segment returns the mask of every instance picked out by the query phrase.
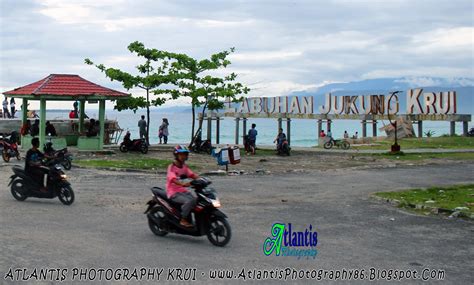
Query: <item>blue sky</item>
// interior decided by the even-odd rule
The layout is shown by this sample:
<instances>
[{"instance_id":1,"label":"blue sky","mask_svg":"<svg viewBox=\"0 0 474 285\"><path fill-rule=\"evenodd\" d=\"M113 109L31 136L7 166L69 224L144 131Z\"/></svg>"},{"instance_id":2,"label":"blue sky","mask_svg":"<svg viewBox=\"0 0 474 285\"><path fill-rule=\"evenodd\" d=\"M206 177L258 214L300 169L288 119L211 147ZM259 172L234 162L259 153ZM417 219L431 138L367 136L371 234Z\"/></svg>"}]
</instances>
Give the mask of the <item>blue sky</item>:
<instances>
[{"instance_id":1,"label":"blue sky","mask_svg":"<svg viewBox=\"0 0 474 285\"><path fill-rule=\"evenodd\" d=\"M474 9L472 0L440 1L417 0L393 0L377 1L373 0L283 1L165 1L90 0L72 1L46 0L0 0L0 90L5 91L40 79L52 73L72 73L106 86L124 91L118 83L111 82L97 70L83 63L84 58L90 58L96 62L132 71L139 62L126 48L130 42L138 40L148 47L186 53L198 59L234 46L237 51L230 57L232 64L226 72L237 72L240 81L252 88L251 96L276 96L298 91L311 90L327 83L352 81L375 78L411 76L415 81L417 77L474 77ZM134 94L140 94L141 90L130 90ZM51 107L64 106L59 103Z\"/></svg>"}]
</instances>

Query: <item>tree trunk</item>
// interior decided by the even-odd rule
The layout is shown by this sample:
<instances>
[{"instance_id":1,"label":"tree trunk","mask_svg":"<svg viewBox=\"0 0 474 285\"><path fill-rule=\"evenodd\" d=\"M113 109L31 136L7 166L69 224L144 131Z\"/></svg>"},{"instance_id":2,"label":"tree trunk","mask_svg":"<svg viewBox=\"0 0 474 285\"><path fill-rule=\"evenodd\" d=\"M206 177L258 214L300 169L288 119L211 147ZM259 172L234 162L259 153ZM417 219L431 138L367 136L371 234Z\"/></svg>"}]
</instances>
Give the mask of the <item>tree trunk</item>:
<instances>
[{"instance_id":1,"label":"tree trunk","mask_svg":"<svg viewBox=\"0 0 474 285\"><path fill-rule=\"evenodd\" d=\"M191 136L191 140L189 146L190 147L192 146L195 136L195 106L196 105L192 104L192 125Z\"/></svg>"}]
</instances>

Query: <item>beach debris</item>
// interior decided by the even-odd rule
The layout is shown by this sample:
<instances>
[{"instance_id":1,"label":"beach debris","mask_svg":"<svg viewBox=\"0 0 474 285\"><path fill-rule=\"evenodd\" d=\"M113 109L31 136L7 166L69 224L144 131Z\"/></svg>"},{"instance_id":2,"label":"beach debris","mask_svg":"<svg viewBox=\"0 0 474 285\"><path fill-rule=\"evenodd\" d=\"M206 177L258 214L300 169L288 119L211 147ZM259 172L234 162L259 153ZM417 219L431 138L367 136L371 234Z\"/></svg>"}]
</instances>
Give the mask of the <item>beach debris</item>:
<instances>
[{"instance_id":1,"label":"beach debris","mask_svg":"<svg viewBox=\"0 0 474 285\"><path fill-rule=\"evenodd\" d=\"M467 210L469 210L469 208L467 207L457 207L453 209L455 212Z\"/></svg>"},{"instance_id":2,"label":"beach debris","mask_svg":"<svg viewBox=\"0 0 474 285\"><path fill-rule=\"evenodd\" d=\"M390 218L390 221L395 221L395 218Z\"/></svg>"},{"instance_id":3,"label":"beach debris","mask_svg":"<svg viewBox=\"0 0 474 285\"><path fill-rule=\"evenodd\" d=\"M430 204L434 203L436 202L432 200L428 200L426 201L425 202L425 203Z\"/></svg>"}]
</instances>

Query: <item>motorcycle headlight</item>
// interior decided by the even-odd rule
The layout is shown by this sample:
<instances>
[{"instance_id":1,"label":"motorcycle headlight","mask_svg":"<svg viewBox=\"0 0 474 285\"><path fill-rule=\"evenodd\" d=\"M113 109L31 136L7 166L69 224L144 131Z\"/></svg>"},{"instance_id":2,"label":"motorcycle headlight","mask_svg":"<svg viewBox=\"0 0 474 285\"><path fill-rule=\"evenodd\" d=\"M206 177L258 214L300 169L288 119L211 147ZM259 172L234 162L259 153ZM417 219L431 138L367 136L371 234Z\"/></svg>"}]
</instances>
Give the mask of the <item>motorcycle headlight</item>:
<instances>
[{"instance_id":1,"label":"motorcycle headlight","mask_svg":"<svg viewBox=\"0 0 474 285\"><path fill-rule=\"evenodd\" d=\"M221 207L221 203L220 203L219 199L210 199L211 202L214 207L217 208Z\"/></svg>"},{"instance_id":2,"label":"motorcycle headlight","mask_svg":"<svg viewBox=\"0 0 474 285\"><path fill-rule=\"evenodd\" d=\"M62 174L59 176L63 179L67 179L67 175L66 174Z\"/></svg>"}]
</instances>

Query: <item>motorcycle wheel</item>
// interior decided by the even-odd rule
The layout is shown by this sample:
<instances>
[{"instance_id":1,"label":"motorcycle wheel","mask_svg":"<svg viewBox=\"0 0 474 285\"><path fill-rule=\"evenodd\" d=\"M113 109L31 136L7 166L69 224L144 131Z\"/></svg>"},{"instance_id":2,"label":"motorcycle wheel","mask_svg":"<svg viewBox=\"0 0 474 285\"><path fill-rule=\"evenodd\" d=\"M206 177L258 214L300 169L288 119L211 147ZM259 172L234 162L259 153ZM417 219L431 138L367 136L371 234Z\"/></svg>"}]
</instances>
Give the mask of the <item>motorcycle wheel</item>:
<instances>
[{"instance_id":1,"label":"motorcycle wheel","mask_svg":"<svg viewBox=\"0 0 474 285\"><path fill-rule=\"evenodd\" d=\"M334 146L333 145L331 141L327 141L329 142L324 143L324 148L326 149L330 149Z\"/></svg>"},{"instance_id":2,"label":"motorcycle wheel","mask_svg":"<svg viewBox=\"0 0 474 285\"><path fill-rule=\"evenodd\" d=\"M14 181L11 186L11 192L14 198L19 201L23 201L27 199L27 196L22 193L23 191L23 181L22 179L18 179Z\"/></svg>"},{"instance_id":3,"label":"motorcycle wheel","mask_svg":"<svg viewBox=\"0 0 474 285\"><path fill-rule=\"evenodd\" d=\"M70 170L72 166L72 165L70 160L66 159L64 159L61 163L61 165L65 168L63 169Z\"/></svg>"},{"instance_id":4,"label":"motorcycle wheel","mask_svg":"<svg viewBox=\"0 0 474 285\"><path fill-rule=\"evenodd\" d=\"M10 157L7 151L4 149L4 151L2 153L2 157L5 162L9 162L10 161Z\"/></svg>"},{"instance_id":5,"label":"motorcycle wheel","mask_svg":"<svg viewBox=\"0 0 474 285\"><path fill-rule=\"evenodd\" d=\"M140 149L141 153L146 154L148 151L148 145L147 147L146 143L145 143L141 145Z\"/></svg>"},{"instance_id":6,"label":"motorcycle wheel","mask_svg":"<svg viewBox=\"0 0 474 285\"><path fill-rule=\"evenodd\" d=\"M286 145L282 148L284 149L284 154L285 152L287 156L290 156L290 149L288 145Z\"/></svg>"},{"instance_id":7,"label":"motorcycle wheel","mask_svg":"<svg viewBox=\"0 0 474 285\"><path fill-rule=\"evenodd\" d=\"M155 235L160 236L164 236L168 234L168 232L164 230L149 217L148 218L148 224L150 229ZM164 219L165 215L165 214L161 208L160 208L152 213L151 213L157 221L160 221Z\"/></svg>"},{"instance_id":8,"label":"motorcycle wheel","mask_svg":"<svg viewBox=\"0 0 474 285\"><path fill-rule=\"evenodd\" d=\"M125 144L121 144L119 148L121 152L128 152L128 149Z\"/></svg>"},{"instance_id":9,"label":"motorcycle wheel","mask_svg":"<svg viewBox=\"0 0 474 285\"><path fill-rule=\"evenodd\" d=\"M222 247L224 246L230 241L231 237L231 228L226 218L215 216L210 218L211 219L209 223L209 230L207 234L208 240L214 245Z\"/></svg>"},{"instance_id":10,"label":"motorcycle wheel","mask_svg":"<svg viewBox=\"0 0 474 285\"><path fill-rule=\"evenodd\" d=\"M70 185L66 185L68 186L63 186L59 191L58 196L59 200L65 205L71 205L74 201L75 196L73 191Z\"/></svg>"},{"instance_id":11,"label":"motorcycle wheel","mask_svg":"<svg viewBox=\"0 0 474 285\"><path fill-rule=\"evenodd\" d=\"M341 144L341 148L345 150L349 149L350 147L350 143L346 141L343 141Z\"/></svg>"}]
</instances>

